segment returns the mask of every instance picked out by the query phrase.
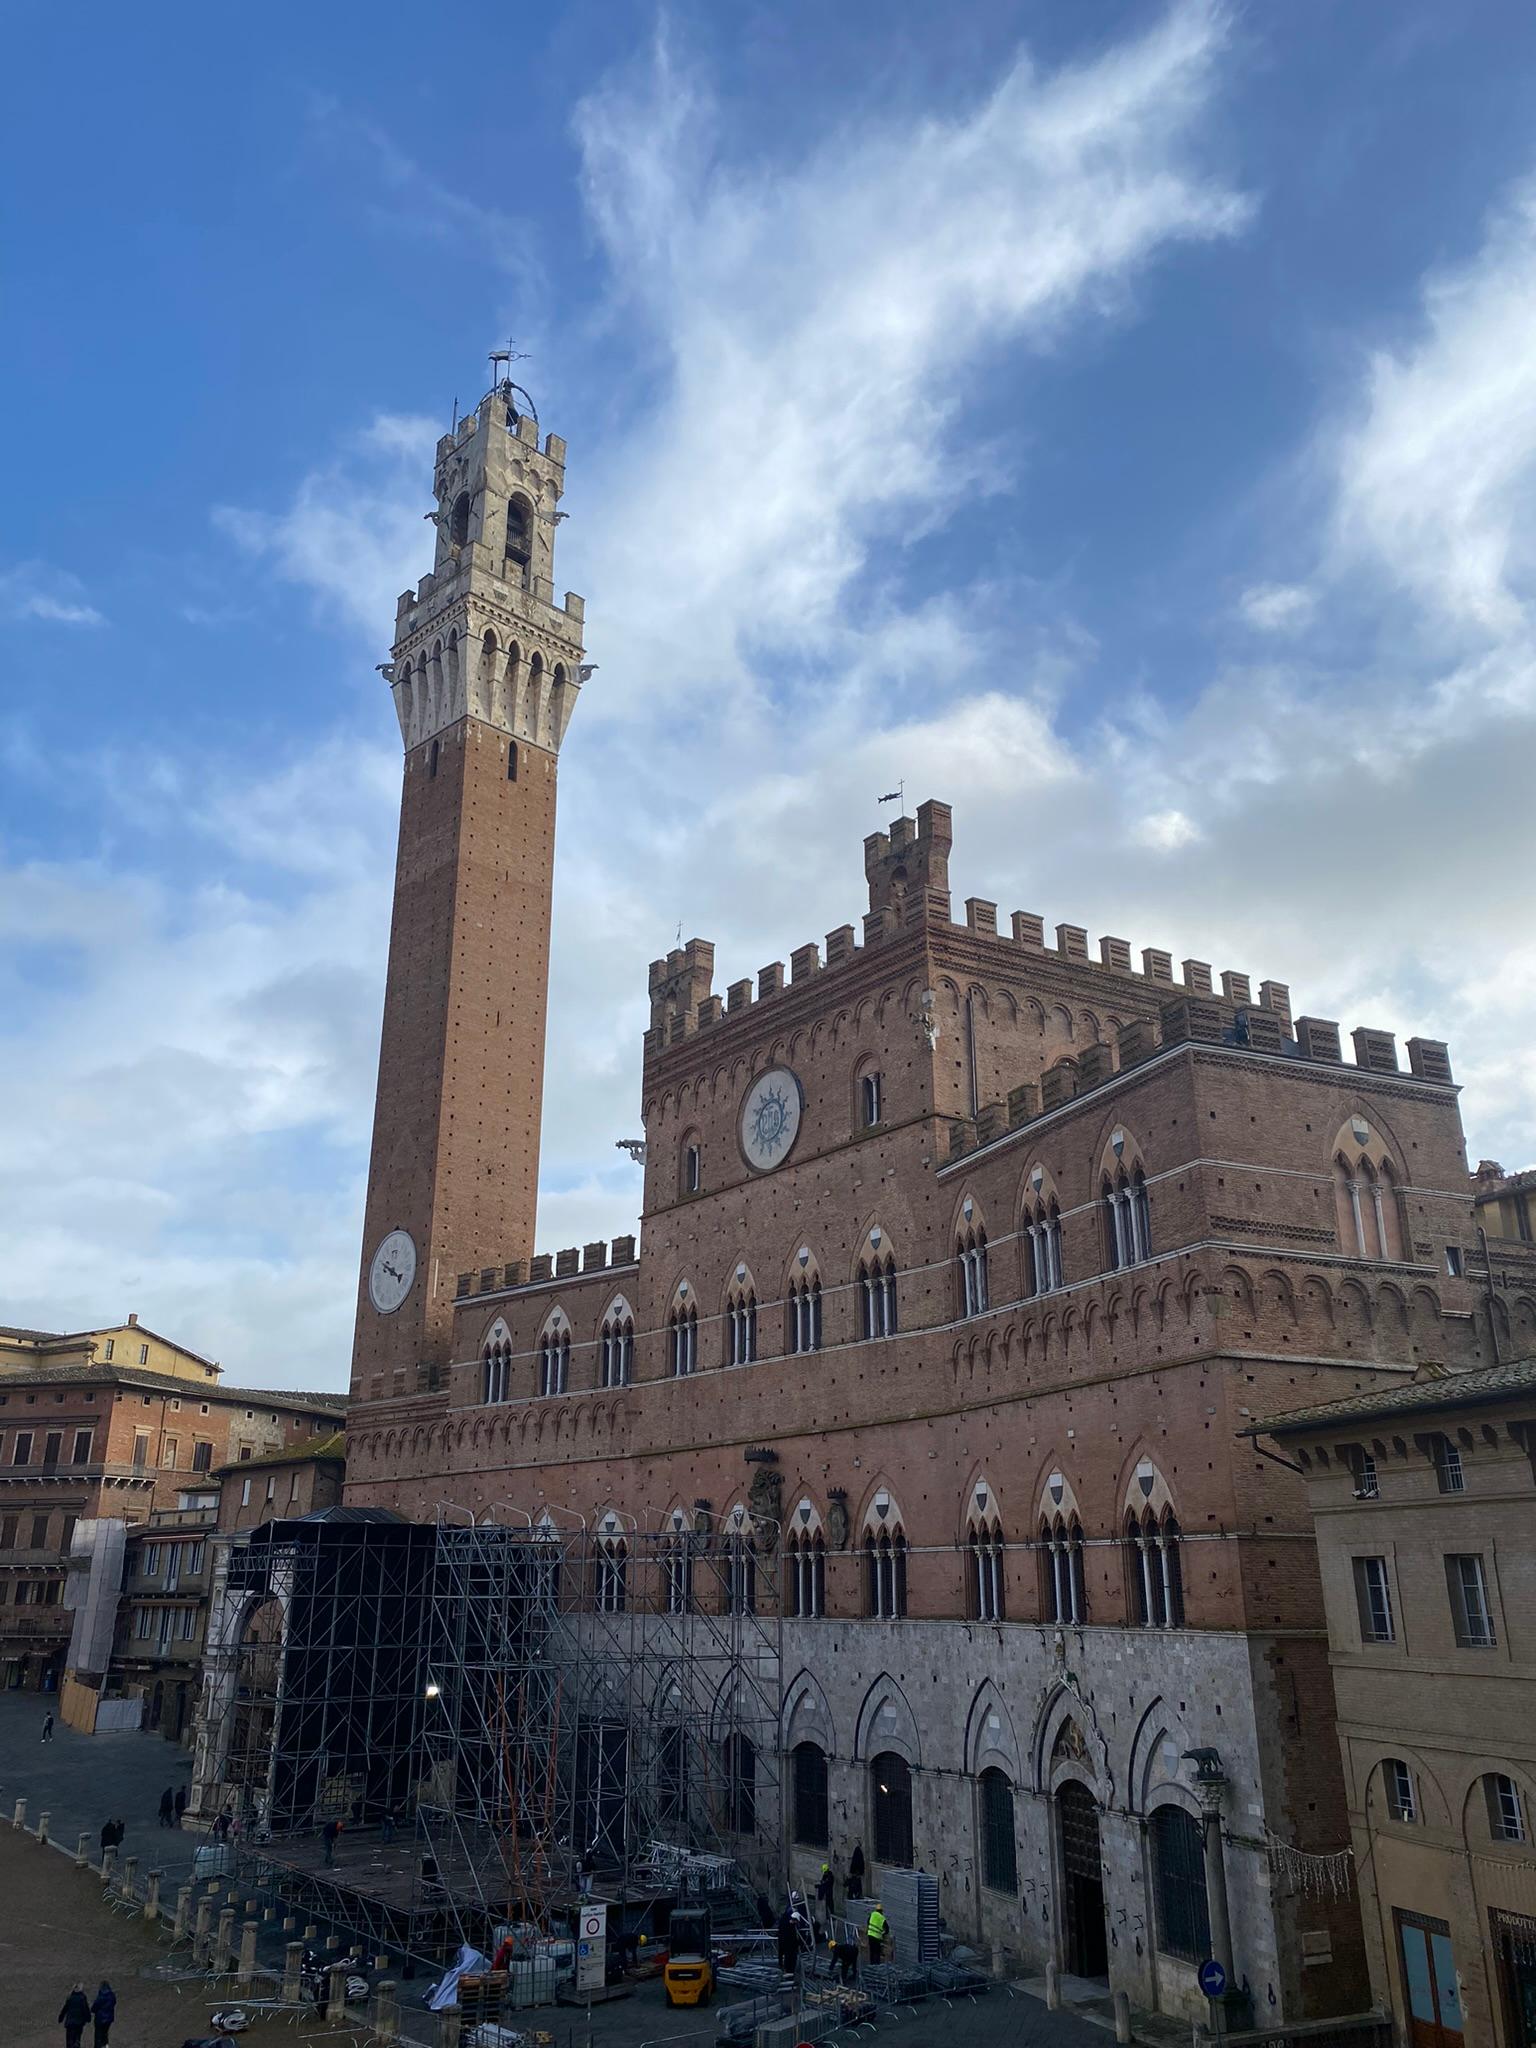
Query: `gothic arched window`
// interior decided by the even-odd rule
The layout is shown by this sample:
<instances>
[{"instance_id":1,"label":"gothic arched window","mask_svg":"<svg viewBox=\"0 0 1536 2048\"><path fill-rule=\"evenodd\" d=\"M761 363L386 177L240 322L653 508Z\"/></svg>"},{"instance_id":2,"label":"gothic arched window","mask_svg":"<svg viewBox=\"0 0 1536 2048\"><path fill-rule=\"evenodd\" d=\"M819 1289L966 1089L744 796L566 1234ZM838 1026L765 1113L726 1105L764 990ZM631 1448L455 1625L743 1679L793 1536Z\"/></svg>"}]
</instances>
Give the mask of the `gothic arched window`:
<instances>
[{"instance_id":1,"label":"gothic arched window","mask_svg":"<svg viewBox=\"0 0 1536 2048\"><path fill-rule=\"evenodd\" d=\"M1132 1598L1132 1614L1137 1626L1159 1628L1183 1627L1184 1621L1180 1526L1170 1506L1158 1518L1149 1506L1138 1516L1133 1510L1127 1514L1126 1539Z\"/></svg>"},{"instance_id":2,"label":"gothic arched window","mask_svg":"<svg viewBox=\"0 0 1536 2048\"><path fill-rule=\"evenodd\" d=\"M627 1387L631 1383L633 1360L634 1330L632 1317L624 1303L616 1303L602 1324L600 1344L600 1385L604 1388Z\"/></svg>"},{"instance_id":3,"label":"gothic arched window","mask_svg":"<svg viewBox=\"0 0 1536 2048\"><path fill-rule=\"evenodd\" d=\"M508 559L514 564L523 588L527 589L531 568L533 517L532 508L527 499L519 495L510 499L507 510L505 552Z\"/></svg>"},{"instance_id":4,"label":"gothic arched window","mask_svg":"<svg viewBox=\"0 0 1536 2048\"><path fill-rule=\"evenodd\" d=\"M1000 1524L995 1520L980 1522L972 1521L967 1540L968 1611L972 1620L997 1621L1005 1618L1005 1596L1004 1543Z\"/></svg>"},{"instance_id":5,"label":"gothic arched window","mask_svg":"<svg viewBox=\"0 0 1536 2048\"><path fill-rule=\"evenodd\" d=\"M668 1320L669 1362L672 1377L690 1376L697 1367L697 1312L691 1302L681 1302L673 1308Z\"/></svg>"},{"instance_id":6,"label":"gothic arched window","mask_svg":"<svg viewBox=\"0 0 1536 2048\"><path fill-rule=\"evenodd\" d=\"M956 1250L960 1282L960 1313L965 1318L984 1314L989 1307L989 1284L986 1234L984 1230L968 1229L958 1242Z\"/></svg>"},{"instance_id":7,"label":"gothic arched window","mask_svg":"<svg viewBox=\"0 0 1536 2048\"><path fill-rule=\"evenodd\" d=\"M897 1332L897 1299L896 1270L893 1255L874 1253L860 1263L857 1277L860 1311L860 1335L865 1338L886 1338Z\"/></svg>"},{"instance_id":8,"label":"gothic arched window","mask_svg":"<svg viewBox=\"0 0 1536 2048\"><path fill-rule=\"evenodd\" d=\"M498 1334L493 1341L486 1344L483 1354L483 1398L487 1405L504 1402L511 1398L510 1377L511 1350L509 1342Z\"/></svg>"},{"instance_id":9,"label":"gothic arched window","mask_svg":"<svg viewBox=\"0 0 1536 2048\"><path fill-rule=\"evenodd\" d=\"M1048 1202L1042 1199L1025 1208L1023 1229L1026 1249L1025 1280L1027 1293L1036 1296L1053 1292L1062 1287L1061 1227L1059 1208L1053 1195Z\"/></svg>"},{"instance_id":10,"label":"gothic arched window","mask_svg":"<svg viewBox=\"0 0 1536 2048\"><path fill-rule=\"evenodd\" d=\"M905 1617L907 1610L907 1567L908 1545L899 1523L896 1527L868 1531L865 1540L866 1572L866 1611L873 1618L888 1619Z\"/></svg>"},{"instance_id":11,"label":"gothic arched window","mask_svg":"<svg viewBox=\"0 0 1536 2048\"><path fill-rule=\"evenodd\" d=\"M910 1868L913 1861L912 1793L910 1768L904 1758L893 1752L885 1752L873 1758L870 1765L871 1799L873 1822L874 1861L887 1867Z\"/></svg>"},{"instance_id":12,"label":"gothic arched window","mask_svg":"<svg viewBox=\"0 0 1536 2048\"><path fill-rule=\"evenodd\" d=\"M449 537L451 546L457 550L468 544L471 507L470 494L461 491L455 499L450 512Z\"/></svg>"},{"instance_id":13,"label":"gothic arched window","mask_svg":"<svg viewBox=\"0 0 1536 2048\"><path fill-rule=\"evenodd\" d=\"M757 1305L754 1291L749 1283L738 1283L728 1296L725 1320L724 1362L732 1366L755 1362L757 1355Z\"/></svg>"}]
</instances>

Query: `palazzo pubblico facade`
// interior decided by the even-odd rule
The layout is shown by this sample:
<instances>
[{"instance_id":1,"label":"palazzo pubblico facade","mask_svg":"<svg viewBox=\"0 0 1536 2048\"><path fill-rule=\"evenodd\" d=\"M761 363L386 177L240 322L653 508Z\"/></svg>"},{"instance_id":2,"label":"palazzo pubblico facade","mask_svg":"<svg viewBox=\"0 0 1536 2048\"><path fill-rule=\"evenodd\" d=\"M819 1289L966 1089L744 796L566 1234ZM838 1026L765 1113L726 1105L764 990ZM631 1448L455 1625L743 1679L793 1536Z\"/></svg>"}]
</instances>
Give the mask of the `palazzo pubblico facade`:
<instances>
[{"instance_id":1,"label":"palazzo pubblico facade","mask_svg":"<svg viewBox=\"0 0 1536 2048\"><path fill-rule=\"evenodd\" d=\"M709 1599L778 1606L782 1681L774 1773L796 1882L863 1847L871 1877L909 1863L936 1872L949 1925L984 1948L1108 1981L1141 2005L1203 2016L1195 1968L1224 1943L1259 2024L1367 2003L1356 1902L1285 1876L1349 1841L1314 1539L1300 1477L1241 1433L1261 1418L1489 1356L1464 1258L1473 1224L1456 1091L1444 1045L1293 1015L1288 988L1019 913L949 896L950 806L933 800L865 840L863 916L716 992L712 946L696 939L652 963L643 1063L644 1234L534 1255L557 759L585 677L582 601L551 582L565 447L504 384L438 444L436 565L401 602L389 679L406 748L399 859L352 1385L347 1500L429 1519L445 1501L474 1513L581 1514L605 1548L604 1601L658 1616L692 1595L629 1531L734 1532L763 1567L710 1581ZM779 1825L762 1803L734 1809L748 1862Z\"/></svg>"}]
</instances>

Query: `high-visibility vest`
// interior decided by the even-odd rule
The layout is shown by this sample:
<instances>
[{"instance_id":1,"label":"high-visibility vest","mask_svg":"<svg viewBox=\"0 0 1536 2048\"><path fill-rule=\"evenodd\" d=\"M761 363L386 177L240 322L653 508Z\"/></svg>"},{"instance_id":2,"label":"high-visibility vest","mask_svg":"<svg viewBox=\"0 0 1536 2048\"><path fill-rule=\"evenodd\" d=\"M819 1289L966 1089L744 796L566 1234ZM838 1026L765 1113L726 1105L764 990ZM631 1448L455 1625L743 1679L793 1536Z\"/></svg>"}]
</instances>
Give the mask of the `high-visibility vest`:
<instances>
[{"instance_id":1,"label":"high-visibility vest","mask_svg":"<svg viewBox=\"0 0 1536 2048\"><path fill-rule=\"evenodd\" d=\"M884 1940L887 1930L887 1918L877 1906L870 1914L867 1925L867 1932L871 1939Z\"/></svg>"}]
</instances>

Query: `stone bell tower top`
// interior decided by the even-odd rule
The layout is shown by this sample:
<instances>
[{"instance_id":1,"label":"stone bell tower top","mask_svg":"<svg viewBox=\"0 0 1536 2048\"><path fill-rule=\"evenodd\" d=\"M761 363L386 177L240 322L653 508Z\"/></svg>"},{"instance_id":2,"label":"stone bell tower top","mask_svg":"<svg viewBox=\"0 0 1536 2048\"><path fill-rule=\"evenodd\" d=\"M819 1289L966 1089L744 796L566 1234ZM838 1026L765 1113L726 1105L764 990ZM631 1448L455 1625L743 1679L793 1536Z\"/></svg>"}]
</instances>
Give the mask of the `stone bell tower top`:
<instances>
[{"instance_id":1,"label":"stone bell tower top","mask_svg":"<svg viewBox=\"0 0 1536 2048\"><path fill-rule=\"evenodd\" d=\"M393 659L387 672L407 753L469 716L527 744L557 753L587 671L582 660L583 599L568 591L561 606L554 601L554 547L564 481L565 441L551 433L541 442L531 403L515 384L503 380L437 444L434 480L436 545L433 571L399 598Z\"/></svg>"}]
</instances>

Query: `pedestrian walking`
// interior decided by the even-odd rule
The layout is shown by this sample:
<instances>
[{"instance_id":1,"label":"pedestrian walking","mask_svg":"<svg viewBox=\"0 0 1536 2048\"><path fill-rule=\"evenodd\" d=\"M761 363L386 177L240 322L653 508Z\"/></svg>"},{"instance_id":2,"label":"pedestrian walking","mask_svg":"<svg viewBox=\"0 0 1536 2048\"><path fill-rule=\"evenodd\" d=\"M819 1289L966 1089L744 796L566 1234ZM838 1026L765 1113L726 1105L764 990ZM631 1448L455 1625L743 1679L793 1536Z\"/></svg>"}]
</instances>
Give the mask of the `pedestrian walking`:
<instances>
[{"instance_id":1,"label":"pedestrian walking","mask_svg":"<svg viewBox=\"0 0 1536 2048\"><path fill-rule=\"evenodd\" d=\"M159 1803L159 1825L163 1828L173 1827L176 1823L175 1793L173 1788L167 1787L162 1793Z\"/></svg>"},{"instance_id":2,"label":"pedestrian walking","mask_svg":"<svg viewBox=\"0 0 1536 2048\"><path fill-rule=\"evenodd\" d=\"M65 2048L81 2048L84 2025L91 2019L91 2006L84 1993L83 1986L77 1983L68 1995L57 2018L64 2029Z\"/></svg>"},{"instance_id":3,"label":"pedestrian walking","mask_svg":"<svg viewBox=\"0 0 1536 2048\"><path fill-rule=\"evenodd\" d=\"M174 1800L176 1824L180 1826L189 1801L188 1788L183 1784L177 1791Z\"/></svg>"},{"instance_id":4,"label":"pedestrian walking","mask_svg":"<svg viewBox=\"0 0 1536 2048\"><path fill-rule=\"evenodd\" d=\"M214 1832L219 1844L227 1843L231 1826L231 1816L227 1808L218 1815L214 1824Z\"/></svg>"},{"instance_id":5,"label":"pedestrian walking","mask_svg":"<svg viewBox=\"0 0 1536 2048\"><path fill-rule=\"evenodd\" d=\"M865 1859L861 1844L856 1844L850 1858L847 1894L848 1899L863 1899L864 1893Z\"/></svg>"},{"instance_id":6,"label":"pedestrian walking","mask_svg":"<svg viewBox=\"0 0 1536 2048\"><path fill-rule=\"evenodd\" d=\"M866 1929L868 1942L869 1958L872 1965L879 1965L883 1960L883 1947L888 1934L888 1920L877 1903L871 1910Z\"/></svg>"},{"instance_id":7,"label":"pedestrian walking","mask_svg":"<svg viewBox=\"0 0 1536 2048\"><path fill-rule=\"evenodd\" d=\"M333 1866L335 1849L339 1836L342 1831L342 1823L337 1819L333 1818L326 1823L322 1831L322 1837L324 1848L324 1863L327 1868Z\"/></svg>"},{"instance_id":8,"label":"pedestrian walking","mask_svg":"<svg viewBox=\"0 0 1536 2048\"><path fill-rule=\"evenodd\" d=\"M44 1744L51 1742L54 1728L54 1714L50 1709L45 1715L42 1725L41 1739Z\"/></svg>"},{"instance_id":9,"label":"pedestrian walking","mask_svg":"<svg viewBox=\"0 0 1536 2048\"><path fill-rule=\"evenodd\" d=\"M115 1992L106 1980L102 1980L90 2008L94 2024L93 2048L109 2048L110 2031L115 2020L117 2001Z\"/></svg>"}]
</instances>

